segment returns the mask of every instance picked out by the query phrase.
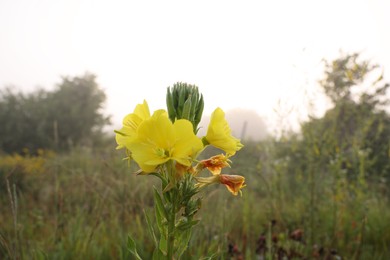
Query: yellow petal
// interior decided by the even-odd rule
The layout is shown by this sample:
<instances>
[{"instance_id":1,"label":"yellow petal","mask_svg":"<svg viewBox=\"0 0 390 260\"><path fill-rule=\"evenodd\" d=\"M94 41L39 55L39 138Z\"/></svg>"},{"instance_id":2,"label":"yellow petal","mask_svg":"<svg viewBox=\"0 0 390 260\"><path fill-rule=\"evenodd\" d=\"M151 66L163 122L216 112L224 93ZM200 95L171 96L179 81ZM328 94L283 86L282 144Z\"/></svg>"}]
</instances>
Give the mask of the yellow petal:
<instances>
[{"instance_id":1,"label":"yellow petal","mask_svg":"<svg viewBox=\"0 0 390 260\"><path fill-rule=\"evenodd\" d=\"M150 114L148 105L146 101L144 100L143 104L138 104L134 110L133 113L126 115L123 120L123 126L119 131L115 131L116 133L116 139L117 145L118 143L117 149L125 148L129 149L129 146L132 140L135 138L137 130L140 124L145 120L149 118L150 118Z\"/></svg>"},{"instance_id":2,"label":"yellow petal","mask_svg":"<svg viewBox=\"0 0 390 260\"><path fill-rule=\"evenodd\" d=\"M203 144L200 138L199 138L194 134L193 129L192 123L190 121L183 119L179 119L181 120L176 120L173 126L174 128L176 138L174 148L172 152L172 158L179 162L181 164L186 166L190 166L192 161L198 154L203 148Z\"/></svg>"},{"instance_id":3,"label":"yellow petal","mask_svg":"<svg viewBox=\"0 0 390 260\"><path fill-rule=\"evenodd\" d=\"M137 137L133 141L130 146L133 158L145 172L153 171L157 166L164 163L170 159L170 151L175 140L175 137L172 123L163 111L156 111L151 118L143 121L137 129Z\"/></svg>"},{"instance_id":4,"label":"yellow petal","mask_svg":"<svg viewBox=\"0 0 390 260\"><path fill-rule=\"evenodd\" d=\"M239 139L236 138L231 135L231 129L228 124L225 118L225 114L222 109L218 108L212 113L211 117L207 132L206 137L207 142L213 146L218 148L224 151L229 155L233 155L243 147Z\"/></svg>"},{"instance_id":5,"label":"yellow petal","mask_svg":"<svg viewBox=\"0 0 390 260\"><path fill-rule=\"evenodd\" d=\"M139 127L137 133L138 139L142 142L148 142L159 148L166 149L170 148L175 140L175 136L174 129L172 123L167 116L167 113L163 110L156 110L150 119L144 121Z\"/></svg>"},{"instance_id":6,"label":"yellow petal","mask_svg":"<svg viewBox=\"0 0 390 260\"><path fill-rule=\"evenodd\" d=\"M150 112L149 107L145 99L143 103L144 104L138 104L134 110L134 112L133 113L138 116L143 120L144 120L150 117Z\"/></svg>"}]
</instances>

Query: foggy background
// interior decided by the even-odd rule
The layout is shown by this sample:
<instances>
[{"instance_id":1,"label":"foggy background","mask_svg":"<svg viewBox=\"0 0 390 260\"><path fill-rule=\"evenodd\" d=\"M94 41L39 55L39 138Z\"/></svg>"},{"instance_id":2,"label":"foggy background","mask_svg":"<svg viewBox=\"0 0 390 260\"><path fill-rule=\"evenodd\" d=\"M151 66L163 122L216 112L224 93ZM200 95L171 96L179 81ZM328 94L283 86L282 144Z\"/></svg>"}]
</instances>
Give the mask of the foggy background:
<instances>
[{"instance_id":1,"label":"foggy background","mask_svg":"<svg viewBox=\"0 0 390 260\"><path fill-rule=\"evenodd\" d=\"M198 86L206 101L204 116L209 115L218 106L226 111L240 109L254 116L253 123L248 123L246 134L252 135L252 127L259 127L257 115L262 119L270 133L277 134L281 126L297 130L301 121L306 120L308 114L322 115L330 105L316 83L323 73L322 59L333 59L339 56L340 50L347 52L361 52L362 56L382 65L385 70L384 78L388 78L390 63L390 37L388 31L390 27L390 3L386 1L244 1L239 3L232 1L199 1L188 3L180 1L92 1L2 0L0 6L0 88L7 86L27 92L41 88L52 90L61 82L61 76L76 77L88 72L95 74L99 85L107 95L105 113L112 115L112 125L106 129L112 131L120 126L122 118L146 98L152 110L164 108L166 88L177 82L185 82ZM239 123L235 132L240 132L243 126Z\"/></svg>"}]
</instances>

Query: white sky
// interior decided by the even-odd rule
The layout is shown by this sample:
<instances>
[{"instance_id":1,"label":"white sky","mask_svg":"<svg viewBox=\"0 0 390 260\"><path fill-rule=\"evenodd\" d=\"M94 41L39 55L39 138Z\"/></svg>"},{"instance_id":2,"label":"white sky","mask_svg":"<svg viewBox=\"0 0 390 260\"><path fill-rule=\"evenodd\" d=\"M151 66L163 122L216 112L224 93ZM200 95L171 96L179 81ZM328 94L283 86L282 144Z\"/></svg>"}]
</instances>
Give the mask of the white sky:
<instances>
[{"instance_id":1,"label":"white sky","mask_svg":"<svg viewBox=\"0 0 390 260\"><path fill-rule=\"evenodd\" d=\"M283 124L277 120L275 109L284 117L292 109L301 116L305 114L306 103L309 98L319 110L325 105L314 84L322 74L321 58L337 58L340 49L346 52L363 51L364 56L385 67L385 77L389 80L390 68L390 1L383 0L357 1L338 0L332 1L226 1L116 1L68 0L64 1L42 0L0 0L0 88L11 84L23 90L33 90L38 86L50 89L59 82L61 76L79 76L88 71L97 75L97 81L107 94L107 113L112 114L115 126L121 123L123 116L132 111L135 105L146 99L152 110L165 107L166 88L179 81L197 85L206 100L205 114L209 114L218 106L225 110L236 108L253 109L267 120L271 128Z\"/></svg>"}]
</instances>

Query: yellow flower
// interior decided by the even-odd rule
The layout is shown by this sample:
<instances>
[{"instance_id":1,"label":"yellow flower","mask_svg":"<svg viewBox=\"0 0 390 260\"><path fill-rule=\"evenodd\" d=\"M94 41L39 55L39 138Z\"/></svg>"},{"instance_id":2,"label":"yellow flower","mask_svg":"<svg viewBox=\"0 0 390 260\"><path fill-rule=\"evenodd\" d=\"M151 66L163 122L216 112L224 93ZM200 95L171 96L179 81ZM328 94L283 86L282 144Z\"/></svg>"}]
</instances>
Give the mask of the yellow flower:
<instances>
[{"instance_id":1,"label":"yellow flower","mask_svg":"<svg viewBox=\"0 0 390 260\"><path fill-rule=\"evenodd\" d=\"M236 138L231 135L231 130L225 118L225 114L222 109L218 108L212 113L211 117L206 136L204 138L206 144L209 144L224 151L229 155L233 155L243 147L239 139Z\"/></svg>"},{"instance_id":2,"label":"yellow flower","mask_svg":"<svg viewBox=\"0 0 390 260\"><path fill-rule=\"evenodd\" d=\"M239 175L234 175L219 174L209 177L196 177L196 180L199 182L195 185L200 188L201 188L208 185L217 183L222 184L224 184L230 192L234 195L238 195L238 193L242 191L240 190L245 187L245 179L244 177Z\"/></svg>"},{"instance_id":3,"label":"yellow flower","mask_svg":"<svg viewBox=\"0 0 390 260\"><path fill-rule=\"evenodd\" d=\"M231 162L226 155L220 154L221 155L217 155L205 160L200 161L196 168L196 171L200 172L202 170L205 168L206 168L214 175L220 174L223 167L230 167L229 162Z\"/></svg>"},{"instance_id":4,"label":"yellow flower","mask_svg":"<svg viewBox=\"0 0 390 260\"><path fill-rule=\"evenodd\" d=\"M150 118L150 113L148 105L146 101L144 100L143 104L138 104L135 108L133 113L127 115L123 120L123 126L119 131L115 130L116 134L117 149L121 149L127 147L134 137L135 137L137 129L142 122L147 119Z\"/></svg>"},{"instance_id":5,"label":"yellow flower","mask_svg":"<svg viewBox=\"0 0 390 260\"><path fill-rule=\"evenodd\" d=\"M162 164L172 159L185 166L190 166L193 159L203 148L202 141L194 134L192 125L190 121L183 119L177 120L172 124L165 110L157 110L150 118L145 120L138 126L136 138L129 144L129 149L132 153L133 158L144 172L147 173L153 172L157 166Z\"/></svg>"}]
</instances>

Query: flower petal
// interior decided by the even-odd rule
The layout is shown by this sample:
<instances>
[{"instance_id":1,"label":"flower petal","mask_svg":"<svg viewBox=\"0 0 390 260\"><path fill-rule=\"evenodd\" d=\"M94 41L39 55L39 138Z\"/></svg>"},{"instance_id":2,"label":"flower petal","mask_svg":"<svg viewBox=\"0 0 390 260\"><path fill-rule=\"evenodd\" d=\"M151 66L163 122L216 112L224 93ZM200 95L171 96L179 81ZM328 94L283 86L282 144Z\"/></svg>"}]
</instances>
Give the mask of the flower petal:
<instances>
[{"instance_id":1,"label":"flower petal","mask_svg":"<svg viewBox=\"0 0 390 260\"><path fill-rule=\"evenodd\" d=\"M220 180L221 184L224 184L227 188L233 195L237 195L241 190L243 188L246 186L245 183L245 179L243 176L237 175L231 175L221 174L220 176Z\"/></svg>"},{"instance_id":2,"label":"flower petal","mask_svg":"<svg viewBox=\"0 0 390 260\"><path fill-rule=\"evenodd\" d=\"M243 147L239 139L236 138L231 135L231 129L228 124L225 118L225 114L222 109L218 108L212 113L211 117L207 132L206 137L207 142L215 147L220 149L224 151L229 155L233 155L239 150Z\"/></svg>"}]
</instances>

